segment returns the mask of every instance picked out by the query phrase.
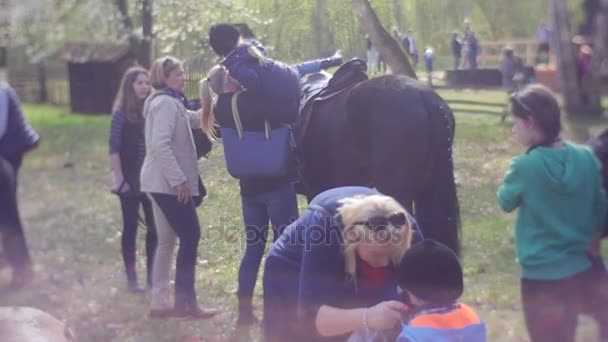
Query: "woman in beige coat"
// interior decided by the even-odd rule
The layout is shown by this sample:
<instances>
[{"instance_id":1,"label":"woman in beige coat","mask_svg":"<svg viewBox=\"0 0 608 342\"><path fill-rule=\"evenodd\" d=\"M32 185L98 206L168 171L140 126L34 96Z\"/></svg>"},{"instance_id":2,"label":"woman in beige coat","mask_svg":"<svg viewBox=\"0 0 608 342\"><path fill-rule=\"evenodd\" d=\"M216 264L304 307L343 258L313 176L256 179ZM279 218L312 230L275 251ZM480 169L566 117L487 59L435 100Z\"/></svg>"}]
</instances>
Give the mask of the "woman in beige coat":
<instances>
[{"instance_id":1,"label":"woman in beige coat","mask_svg":"<svg viewBox=\"0 0 608 342\"><path fill-rule=\"evenodd\" d=\"M198 305L194 286L197 252L200 235L200 228L192 196L198 196L198 169L196 152L192 134L192 127L199 127L198 113L187 110L183 103L183 94L185 83L183 66L179 60L173 57L162 57L153 63L150 73L150 81L155 91L147 100L144 107L146 154L141 173L141 191L148 193L152 200L158 238L158 245L154 260L152 297L150 316L159 318L175 316L180 317L208 318L217 314L217 310L203 308ZM169 299L169 273L177 237L180 241L176 262L175 283L175 302L172 308Z\"/></svg>"}]
</instances>

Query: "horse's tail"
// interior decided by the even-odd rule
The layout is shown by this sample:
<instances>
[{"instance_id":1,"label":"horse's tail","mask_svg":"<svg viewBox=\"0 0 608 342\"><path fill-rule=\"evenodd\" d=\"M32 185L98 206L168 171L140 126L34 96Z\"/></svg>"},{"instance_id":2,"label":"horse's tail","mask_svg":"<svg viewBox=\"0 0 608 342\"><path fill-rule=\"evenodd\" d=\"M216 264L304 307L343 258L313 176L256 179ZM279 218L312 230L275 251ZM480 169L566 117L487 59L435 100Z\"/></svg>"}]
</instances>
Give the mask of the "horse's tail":
<instances>
[{"instance_id":1,"label":"horse's tail","mask_svg":"<svg viewBox=\"0 0 608 342\"><path fill-rule=\"evenodd\" d=\"M430 150L429 155L433 161L427 168L424 190L416 194L415 205L416 217L421 223L426 238L432 238L446 245L459 255L460 251L460 215L454 173L454 168L452 154L452 148L455 126L454 115L444 100L431 90L423 92L423 98L429 117L430 130L429 141Z\"/></svg>"}]
</instances>

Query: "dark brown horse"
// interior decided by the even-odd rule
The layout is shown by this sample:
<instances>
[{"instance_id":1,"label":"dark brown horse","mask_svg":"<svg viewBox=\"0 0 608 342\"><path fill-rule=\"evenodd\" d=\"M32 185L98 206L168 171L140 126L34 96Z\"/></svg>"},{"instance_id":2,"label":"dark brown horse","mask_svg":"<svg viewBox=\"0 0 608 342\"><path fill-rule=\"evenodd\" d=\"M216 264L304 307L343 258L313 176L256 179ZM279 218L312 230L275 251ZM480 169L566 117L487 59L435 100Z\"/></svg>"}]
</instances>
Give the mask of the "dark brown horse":
<instances>
[{"instance_id":1,"label":"dark brown horse","mask_svg":"<svg viewBox=\"0 0 608 342\"><path fill-rule=\"evenodd\" d=\"M304 80L302 88L303 97L301 114L296 129L299 156L301 160L302 191L309 199L329 188L348 185L361 185L374 187L383 193L395 198L416 217L426 237L436 239L459 253L459 211L453 172L452 149L455 125L453 113L443 99L428 87L406 76L390 75L367 80L365 61L355 60L343 65L329 81L319 74L315 74Z\"/></svg>"}]
</instances>

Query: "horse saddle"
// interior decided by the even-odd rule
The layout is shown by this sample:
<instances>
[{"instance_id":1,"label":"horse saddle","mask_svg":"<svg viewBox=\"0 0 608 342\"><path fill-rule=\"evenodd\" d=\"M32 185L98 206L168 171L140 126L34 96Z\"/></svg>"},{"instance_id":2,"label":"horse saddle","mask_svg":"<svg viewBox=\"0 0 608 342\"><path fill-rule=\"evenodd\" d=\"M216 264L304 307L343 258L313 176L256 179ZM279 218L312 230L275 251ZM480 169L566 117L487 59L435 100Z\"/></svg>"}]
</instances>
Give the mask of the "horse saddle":
<instances>
[{"instance_id":1,"label":"horse saddle","mask_svg":"<svg viewBox=\"0 0 608 342\"><path fill-rule=\"evenodd\" d=\"M321 101L326 101L338 95L357 84L368 79L366 62L358 58L354 58L341 66L330 79L329 73L324 72L314 73L307 76L303 79L301 84L300 113L298 120L294 126L297 146L303 141L312 116L314 112L314 104Z\"/></svg>"}]
</instances>

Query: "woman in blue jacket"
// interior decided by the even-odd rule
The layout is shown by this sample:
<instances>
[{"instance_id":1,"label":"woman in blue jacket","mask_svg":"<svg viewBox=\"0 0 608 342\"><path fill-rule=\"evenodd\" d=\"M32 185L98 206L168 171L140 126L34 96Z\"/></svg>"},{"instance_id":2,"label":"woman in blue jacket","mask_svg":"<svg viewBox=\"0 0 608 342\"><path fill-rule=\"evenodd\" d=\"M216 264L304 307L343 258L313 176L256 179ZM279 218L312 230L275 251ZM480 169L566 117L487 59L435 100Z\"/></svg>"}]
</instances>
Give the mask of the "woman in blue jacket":
<instances>
[{"instance_id":1,"label":"woman in blue jacket","mask_svg":"<svg viewBox=\"0 0 608 342\"><path fill-rule=\"evenodd\" d=\"M397 285L395 268L410 245L412 237L416 240L420 238L416 222L396 200L367 187L341 187L328 190L315 197L300 218L288 226L272 247L266 260L263 283L264 287L264 333L267 341L346 341L352 332L361 329L384 330L392 328L398 323L406 307L397 300Z\"/></svg>"},{"instance_id":2,"label":"woman in blue jacket","mask_svg":"<svg viewBox=\"0 0 608 342\"><path fill-rule=\"evenodd\" d=\"M239 179L243 216L247 239L247 246L239 269L237 294L239 303L237 326L248 326L257 322L257 318L253 315L252 298L260 265L265 249L269 228L272 227L274 240L276 240L285 227L298 217L297 199L293 182L294 176L289 175L274 177ZM225 67L217 66L210 70L208 78L202 81L201 87L202 119L202 131L213 137L213 130L216 123L223 128L235 128L231 103L234 96L238 93L236 104L244 131L264 131L266 119L272 128L295 122L298 112L270 111L265 110L266 101L254 92L250 91L241 92L241 86L230 77ZM211 97L211 91L218 96L214 106Z\"/></svg>"}]
</instances>

